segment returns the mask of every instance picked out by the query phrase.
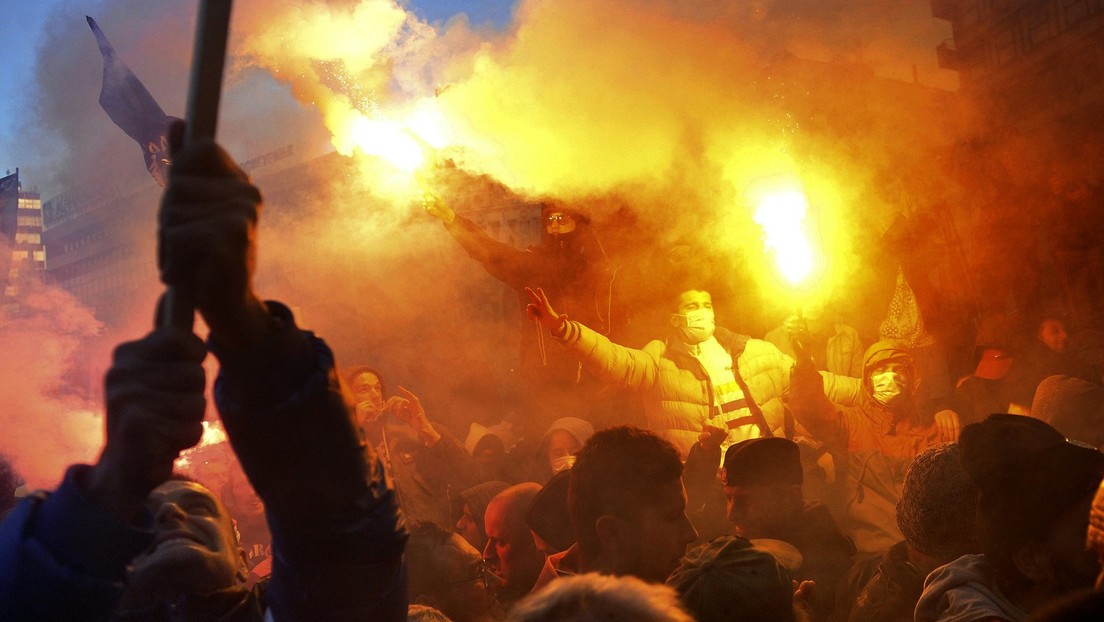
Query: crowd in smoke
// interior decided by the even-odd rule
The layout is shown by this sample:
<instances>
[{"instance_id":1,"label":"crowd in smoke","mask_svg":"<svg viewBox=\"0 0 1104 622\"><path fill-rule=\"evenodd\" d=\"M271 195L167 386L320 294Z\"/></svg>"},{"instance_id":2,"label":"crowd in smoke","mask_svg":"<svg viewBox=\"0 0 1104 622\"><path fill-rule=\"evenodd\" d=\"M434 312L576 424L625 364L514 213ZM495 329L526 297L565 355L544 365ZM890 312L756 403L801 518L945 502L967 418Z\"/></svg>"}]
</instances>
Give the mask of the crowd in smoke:
<instances>
[{"instance_id":1,"label":"crowd in smoke","mask_svg":"<svg viewBox=\"0 0 1104 622\"><path fill-rule=\"evenodd\" d=\"M410 598L455 620L551 620L588 607L606 610L606 619L913 619L946 619L961 612L1017 621L1094 582L1100 564L1083 547L1091 495L1104 473L1099 433L1104 374L1100 305L1099 145L1088 141L1071 154L1062 139L986 128L970 102L952 101L934 67L893 61L933 47L928 27L880 5L863 12L844 2L521 2L508 29L491 32L460 19L432 25L392 0L237 4L220 141L238 160L294 142L293 167L254 180L269 197L257 229L257 294L289 305L267 304L263 322L236 333L217 321L242 317L216 308L210 347L227 369L206 363L232 447L210 406L173 400L189 417L208 418L199 447L195 428L148 438L167 453L135 451L135 438L106 427L99 400L67 393L74 350L102 330L92 313L54 286L32 286L0 328L6 378L0 452L27 486L59 489L22 502L50 518L83 492L118 515L97 474L134 460L161 474L173 461L221 500L205 508L246 552L225 584L192 584L192 607L224 606L211 590L228 588L239 604L312 616L324 611L400 619L404 550ZM103 113L72 91L95 93L99 76L83 21L60 11L48 29L58 43L39 52L40 120L67 149L53 157L53 184L81 187L112 170L148 185L130 144L110 125L86 127ZM95 17L170 115L186 81L189 8L120 0L104 3ZM814 286L787 285L764 250L749 187L781 174L797 180L808 201L819 270ZM115 354L117 392L126 373L142 374L158 392L154 351L194 373L203 359L194 342L154 335ZM16 509L13 548L43 546L54 559L86 570L83 547L51 549L73 535ZM128 591L118 575L108 593L129 616L178 607L141 572ZM132 506L116 518L129 527L147 495L159 517L193 484L124 479ZM418 175L389 161L380 134L359 135L365 120L399 124L399 137L425 151ZM482 209L530 210L540 232L525 240L475 223ZM150 280L112 341L145 333L158 283ZM255 332L282 336L262 357L226 346ZM53 570L28 563L1 577L34 596L19 579ZM162 534L135 559L140 569L170 537ZM274 432L261 432L253 408L271 417ZM287 598L295 590L330 602ZM321 424L302 428L308 410Z\"/></svg>"}]
</instances>

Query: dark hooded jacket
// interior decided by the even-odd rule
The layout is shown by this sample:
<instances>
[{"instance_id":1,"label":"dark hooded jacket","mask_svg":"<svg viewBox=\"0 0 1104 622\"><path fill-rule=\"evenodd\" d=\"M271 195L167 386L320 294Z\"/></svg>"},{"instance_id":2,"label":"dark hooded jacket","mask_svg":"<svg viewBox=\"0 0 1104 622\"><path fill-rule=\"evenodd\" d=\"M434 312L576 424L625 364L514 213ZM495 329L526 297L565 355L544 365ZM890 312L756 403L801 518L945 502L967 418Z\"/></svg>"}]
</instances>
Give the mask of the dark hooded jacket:
<instances>
[{"instance_id":1,"label":"dark hooded jacket","mask_svg":"<svg viewBox=\"0 0 1104 622\"><path fill-rule=\"evenodd\" d=\"M600 244L587 218L575 213L576 229L568 234L550 235L542 230L541 242L522 251L493 238L471 220L459 215L446 228L471 257L481 263L488 273L518 293L521 309L529 302L524 287L542 288L555 309L608 335L611 328L611 297L612 275ZM542 348L538 337L527 322L522 340L521 365L523 373L538 373L546 381L569 386L580 382L579 362L558 348Z\"/></svg>"},{"instance_id":2,"label":"dark hooded jacket","mask_svg":"<svg viewBox=\"0 0 1104 622\"><path fill-rule=\"evenodd\" d=\"M831 403L825 395L815 367L797 363L791 383L791 408L796 419L818 440L825 444L836 465L838 483L843 486L847 518L845 526L861 553L874 553L884 551L903 538L896 521L896 505L907 467L917 454L941 440L936 426L922 423L913 397L919 381L916 377L905 390L908 399L894 411L874 400L870 377L875 366L892 359L911 359L905 349L890 341L880 341L869 347L864 357L862 389L855 405L842 407Z\"/></svg>"}]
</instances>

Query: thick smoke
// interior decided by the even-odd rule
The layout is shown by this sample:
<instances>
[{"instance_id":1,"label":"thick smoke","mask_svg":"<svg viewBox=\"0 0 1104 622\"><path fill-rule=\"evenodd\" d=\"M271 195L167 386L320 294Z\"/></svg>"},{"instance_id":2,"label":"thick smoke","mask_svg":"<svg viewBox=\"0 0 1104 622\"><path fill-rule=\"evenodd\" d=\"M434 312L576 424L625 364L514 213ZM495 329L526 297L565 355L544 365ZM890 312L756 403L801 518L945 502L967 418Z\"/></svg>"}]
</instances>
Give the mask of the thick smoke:
<instances>
[{"instance_id":1,"label":"thick smoke","mask_svg":"<svg viewBox=\"0 0 1104 622\"><path fill-rule=\"evenodd\" d=\"M0 350L5 354L0 360L0 398L6 406L0 410L0 453L9 457L15 469L27 483L35 487L53 487L59 481L66 465L76 462L89 462L95 458L102 443L103 433L102 410L98 404L66 392L66 380L71 372L72 356L84 340L94 337L102 327L89 310L66 292L25 278L19 307L0 310Z\"/></svg>"},{"instance_id":2,"label":"thick smoke","mask_svg":"<svg viewBox=\"0 0 1104 622\"><path fill-rule=\"evenodd\" d=\"M294 156L253 173L270 198L263 218L258 283L261 294L291 303L304 323L330 339L344 364L367 363L382 368L389 382L430 394L431 415L467 427L462 417L446 413L450 390L469 381L476 368L508 381L517 332L522 310L515 296L491 280L419 206L413 177L360 152L350 134L358 116L402 119L421 109L433 110L445 130L439 154L454 179L436 190L460 212L506 201L556 200L591 215L618 273L614 297L635 322L629 343L657 334L648 312L661 305L673 280L715 286L720 323L757 335L776 324L800 302L825 296L855 302L866 253L899 216L930 212L963 196L948 149L976 118L955 113L953 73L937 69L933 47L950 35L948 25L932 18L927 0L869 3L823 0L694 3L671 0L527 0L519 3L513 24L499 33L473 28L464 18L428 25L402 4L388 0L264 2L236 2L219 138L239 162L294 144ZM50 24L38 57L40 123L61 145L42 184L61 190L110 178L123 185L151 184L133 145L98 109L100 59L82 16L90 12L168 114L182 116L194 21L192 3L112 0L62 5ZM811 217L825 268L816 291L792 292L782 284L763 249L747 191L756 181L781 173L800 179L815 213ZM148 320L153 281L124 334L130 339ZM1018 160L1028 149L1010 150L1005 175L1031 167ZM537 240L512 240L519 248ZM343 154L315 158L336 148Z\"/></svg>"}]
</instances>

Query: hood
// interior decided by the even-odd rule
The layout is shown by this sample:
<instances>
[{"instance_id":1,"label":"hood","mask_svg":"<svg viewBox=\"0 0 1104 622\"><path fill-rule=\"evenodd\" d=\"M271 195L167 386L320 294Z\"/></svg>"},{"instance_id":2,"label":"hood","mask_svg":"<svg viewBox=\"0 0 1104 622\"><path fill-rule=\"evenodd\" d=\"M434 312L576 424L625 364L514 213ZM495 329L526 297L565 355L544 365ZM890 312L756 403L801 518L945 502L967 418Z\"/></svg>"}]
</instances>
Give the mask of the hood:
<instances>
[{"instance_id":1,"label":"hood","mask_svg":"<svg viewBox=\"0 0 1104 622\"><path fill-rule=\"evenodd\" d=\"M542 438L540 443L542 447L547 444L552 433L558 430L564 430L574 437L580 446L585 445L587 441L594 433L594 429L593 425L586 421L575 417L563 417L553 422Z\"/></svg>"},{"instance_id":2,"label":"hood","mask_svg":"<svg viewBox=\"0 0 1104 622\"><path fill-rule=\"evenodd\" d=\"M924 589L915 609L915 622L970 622L995 618L1017 622L1027 618L1027 613L1009 601L996 587L991 566L983 555L966 555L951 563L936 569L925 580Z\"/></svg>"},{"instance_id":3,"label":"hood","mask_svg":"<svg viewBox=\"0 0 1104 622\"><path fill-rule=\"evenodd\" d=\"M878 365L891 360L897 359L907 361L912 367L912 374L910 390L912 395L915 395L919 387L920 379L908 347L900 340L884 340L872 344L867 350L864 356L862 385L867 394L872 394L872 387L870 381L870 372Z\"/></svg>"}]
</instances>

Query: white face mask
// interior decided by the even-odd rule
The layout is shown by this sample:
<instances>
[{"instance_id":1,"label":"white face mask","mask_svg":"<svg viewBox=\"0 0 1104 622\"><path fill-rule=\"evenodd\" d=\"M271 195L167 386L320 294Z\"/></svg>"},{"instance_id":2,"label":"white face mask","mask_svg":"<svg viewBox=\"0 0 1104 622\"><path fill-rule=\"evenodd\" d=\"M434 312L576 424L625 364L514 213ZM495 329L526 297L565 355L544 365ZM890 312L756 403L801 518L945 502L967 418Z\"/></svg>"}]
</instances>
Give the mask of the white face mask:
<instances>
[{"instance_id":1,"label":"white face mask","mask_svg":"<svg viewBox=\"0 0 1104 622\"><path fill-rule=\"evenodd\" d=\"M572 468L576 460L576 455L567 455L554 458L551 462L551 467L554 473L558 473L564 470Z\"/></svg>"},{"instance_id":2,"label":"white face mask","mask_svg":"<svg viewBox=\"0 0 1104 622\"><path fill-rule=\"evenodd\" d=\"M715 317L712 309L702 308L689 311L684 314L674 314L675 323L684 342L691 344L697 344L705 341L714 335L715 327Z\"/></svg>"},{"instance_id":3,"label":"white face mask","mask_svg":"<svg viewBox=\"0 0 1104 622\"><path fill-rule=\"evenodd\" d=\"M906 386L904 376L894 371L887 371L882 373L872 375L871 379L874 400L883 405L888 406L898 401L903 394Z\"/></svg>"}]
</instances>

